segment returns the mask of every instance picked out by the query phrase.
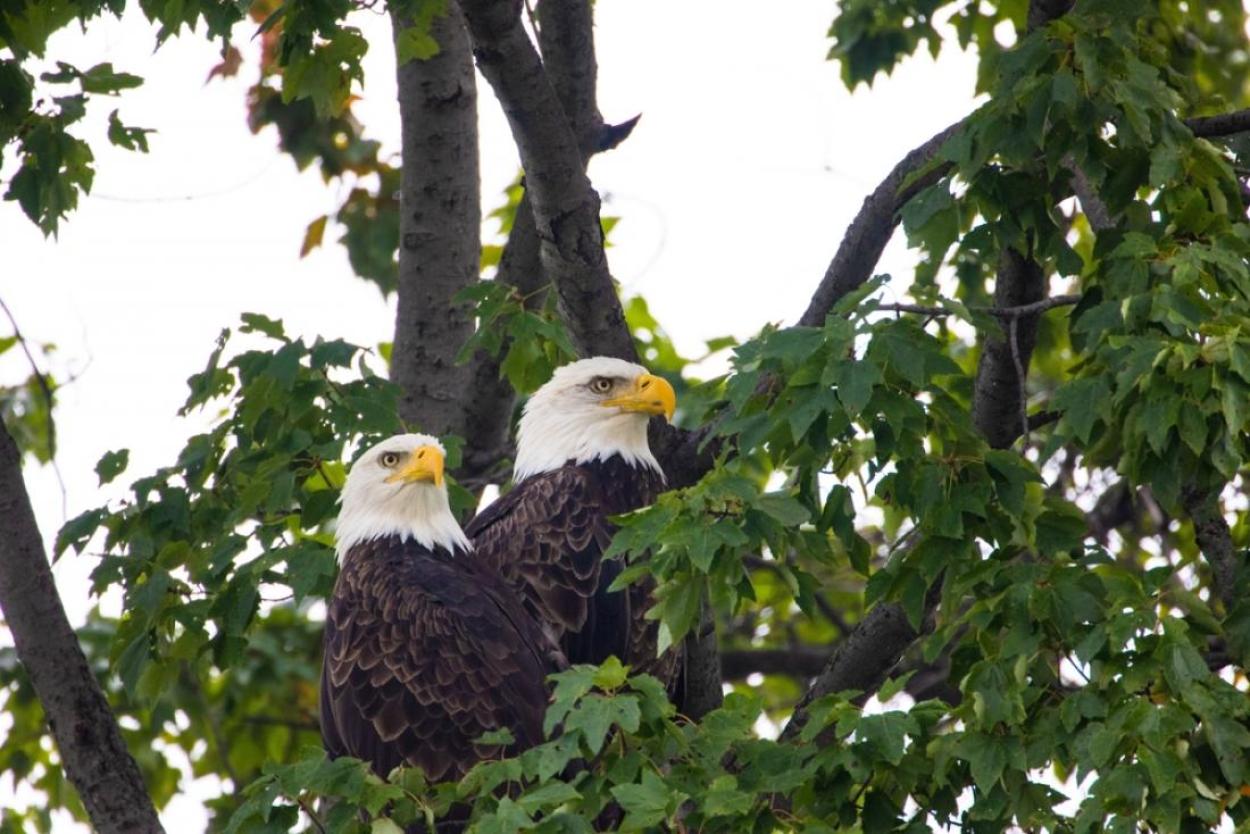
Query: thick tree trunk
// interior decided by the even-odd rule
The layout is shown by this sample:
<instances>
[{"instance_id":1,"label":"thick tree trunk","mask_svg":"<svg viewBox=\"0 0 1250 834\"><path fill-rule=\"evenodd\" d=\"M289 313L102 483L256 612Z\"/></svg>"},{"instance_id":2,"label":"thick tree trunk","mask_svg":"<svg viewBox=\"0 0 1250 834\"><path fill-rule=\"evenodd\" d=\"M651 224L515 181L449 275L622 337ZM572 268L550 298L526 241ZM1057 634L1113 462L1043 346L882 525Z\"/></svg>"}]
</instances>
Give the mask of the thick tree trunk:
<instances>
[{"instance_id":1,"label":"thick tree trunk","mask_svg":"<svg viewBox=\"0 0 1250 834\"><path fill-rule=\"evenodd\" d=\"M401 417L415 428L433 434L466 434L466 392L474 370L453 360L474 329L470 310L452 301L457 293L478 280L481 256L481 218L476 86L468 34L458 7L453 5L433 22L431 34L441 49L432 59L410 61L398 67L398 86L402 131L402 175L398 296L398 308L392 358L392 379L402 387ZM407 26L404 18L392 18L396 34Z\"/></svg>"},{"instance_id":2,"label":"thick tree trunk","mask_svg":"<svg viewBox=\"0 0 1250 834\"><path fill-rule=\"evenodd\" d=\"M6 428L0 422L0 609L13 637L19 657L43 706L67 775L79 794L95 829L102 834L140 834L163 831L138 766L126 748L112 711L84 656L60 600L21 473L21 454Z\"/></svg>"}]
</instances>

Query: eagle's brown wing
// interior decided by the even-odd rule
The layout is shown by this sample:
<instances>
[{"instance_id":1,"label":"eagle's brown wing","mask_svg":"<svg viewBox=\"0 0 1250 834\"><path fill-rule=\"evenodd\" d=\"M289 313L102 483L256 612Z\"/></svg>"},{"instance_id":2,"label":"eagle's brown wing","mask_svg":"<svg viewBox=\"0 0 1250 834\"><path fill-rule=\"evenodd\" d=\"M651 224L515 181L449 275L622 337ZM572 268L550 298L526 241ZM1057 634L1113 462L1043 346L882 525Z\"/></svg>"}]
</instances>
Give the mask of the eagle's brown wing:
<instances>
[{"instance_id":1,"label":"eagle's brown wing","mask_svg":"<svg viewBox=\"0 0 1250 834\"><path fill-rule=\"evenodd\" d=\"M465 529L474 546L474 556L487 568L504 577L525 598L527 605L561 643L570 662L600 662L610 655L628 660L630 598L625 593L609 593L605 590L620 567L616 563L602 564L602 554L609 544L614 528L608 521L602 489L592 473L581 466L570 465L527 478L477 516Z\"/></svg>"},{"instance_id":2,"label":"eagle's brown wing","mask_svg":"<svg viewBox=\"0 0 1250 834\"><path fill-rule=\"evenodd\" d=\"M494 729L509 728L519 750L542 741L542 719L549 699L544 676L554 669L553 650L538 626L499 580L481 572L467 557L432 554L411 541L389 538L358 544L347 557L328 607L321 698L323 737L330 756L348 755L369 761L376 772L384 777L401 762L421 767L432 781L460 778L476 762L500 751L472 745L473 740Z\"/></svg>"}]
</instances>

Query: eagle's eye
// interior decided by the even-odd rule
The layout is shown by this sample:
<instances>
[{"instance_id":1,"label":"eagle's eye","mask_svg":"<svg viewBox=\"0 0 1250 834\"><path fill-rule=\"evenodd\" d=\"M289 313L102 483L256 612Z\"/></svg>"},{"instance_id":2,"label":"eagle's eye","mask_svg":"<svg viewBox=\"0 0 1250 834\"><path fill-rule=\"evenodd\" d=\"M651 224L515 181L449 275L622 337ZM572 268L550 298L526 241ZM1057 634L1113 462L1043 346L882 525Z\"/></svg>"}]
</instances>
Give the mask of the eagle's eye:
<instances>
[{"instance_id":1,"label":"eagle's eye","mask_svg":"<svg viewBox=\"0 0 1250 834\"><path fill-rule=\"evenodd\" d=\"M606 377L595 377L589 384L590 389L595 393L604 394L612 390L613 386L612 380Z\"/></svg>"},{"instance_id":2,"label":"eagle's eye","mask_svg":"<svg viewBox=\"0 0 1250 834\"><path fill-rule=\"evenodd\" d=\"M400 454L396 452L385 452L380 456L379 461L384 467L391 468L395 467L400 462Z\"/></svg>"}]
</instances>

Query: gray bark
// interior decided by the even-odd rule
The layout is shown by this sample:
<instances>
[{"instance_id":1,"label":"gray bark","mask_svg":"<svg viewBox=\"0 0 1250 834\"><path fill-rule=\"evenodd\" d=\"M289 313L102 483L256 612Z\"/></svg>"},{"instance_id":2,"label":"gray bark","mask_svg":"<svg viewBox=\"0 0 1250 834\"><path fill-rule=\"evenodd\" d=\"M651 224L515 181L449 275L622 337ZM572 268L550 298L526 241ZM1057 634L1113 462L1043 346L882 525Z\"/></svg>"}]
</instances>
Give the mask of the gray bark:
<instances>
[{"instance_id":1,"label":"gray bark","mask_svg":"<svg viewBox=\"0 0 1250 834\"><path fill-rule=\"evenodd\" d=\"M562 312L575 346L582 355L609 355L636 361L637 355L604 254L599 198L585 173L583 154L555 90L520 21L520 4L495 0L461 0L470 27L478 66L501 102L520 153L538 239L541 265L557 292Z\"/></svg>"},{"instance_id":2,"label":"gray bark","mask_svg":"<svg viewBox=\"0 0 1250 834\"><path fill-rule=\"evenodd\" d=\"M479 279L481 222L476 87L469 40L460 12L454 5L432 24L431 36L441 45L438 55L427 60L411 60L397 69L402 133L402 177L399 263L398 306L391 370L393 380L402 387L400 414L413 427L434 434L454 433L468 436L465 392L474 374L471 366L455 364L455 356L474 330L470 310L452 300L456 294ZM392 18L397 34L408 24L403 18Z\"/></svg>"},{"instance_id":3,"label":"gray bark","mask_svg":"<svg viewBox=\"0 0 1250 834\"><path fill-rule=\"evenodd\" d=\"M833 259L799 322L803 326L821 326L830 310L840 299L860 286L871 277L882 254L901 218L899 212L906 203L925 188L935 183L949 172L950 165L937 165L918 176L914 175L932 162L943 145L963 127L964 119L946 128L907 154L865 200L860 210L846 231Z\"/></svg>"},{"instance_id":4,"label":"gray bark","mask_svg":"<svg viewBox=\"0 0 1250 834\"><path fill-rule=\"evenodd\" d=\"M6 428L0 422L0 611L12 634L17 652L45 711L66 774L78 792L94 828L102 834L146 834L163 830L137 765L127 749L105 695L93 675L61 603L21 473L21 454Z\"/></svg>"},{"instance_id":5,"label":"gray bark","mask_svg":"<svg viewBox=\"0 0 1250 834\"><path fill-rule=\"evenodd\" d=\"M1241 561L1231 536L1231 530L1223 515L1218 492L1188 487L1182 490L1182 504L1194 527L1195 539L1203 555L1210 565L1213 576L1212 589L1224 604L1226 611L1231 609L1238 600L1238 585Z\"/></svg>"},{"instance_id":6,"label":"gray bark","mask_svg":"<svg viewBox=\"0 0 1250 834\"><path fill-rule=\"evenodd\" d=\"M597 104L597 64L593 34L593 9L591 0L541 0L535 12L539 21L538 40L546 73L559 100L584 160L598 147L605 126Z\"/></svg>"},{"instance_id":7,"label":"gray bark","mask_svg":"<svg viewBox=\"0 0 1250 834\"><path fill-rule=\"evenodd\" d=\"M603 144L596 141L605 128L596 103L597 66L594 49L592 7L586 0L544 0L536 12L542 21L539 38L543 62L570 125L582 146L584 160ZM498 462L514 455L508 437L516 395L506 380L500 379L499 358L481 355L474 358L474 377L468 393L467 444L462 480L469 479L471 486L505 477ZM501 257L496 280L515 287L530 309L542 305L546 283L530 197L526 192L517 208L515 220Z\"/></svg>"},{"instance_id":8,"label":"gray bark","mask_svg":"<svg viewBox=\"0 0 1250 834\"><path fill-rule=\"evenodd\" d=\"M770 675L787 675L802 679L813 677L821 671L829 657L830 651L827 647L800 646L791 648L761 649L728 649L721 653L722 672L724 680L742 680L754 673Z\"/></svg>"},{"instance_id":9,"label":"gray bark","mask_svg":"<svg viewBox=\"0 0 1250 834\"><path fill-rule=\"evenodd\" d=\"M1039 313L999 321L1004 335L984 338L974 386L972 413L974 423L992 448L1007 448L1024 433L1026 375L1036 339ZM1045 277L1037 261L1009 248L1001 253L995 288L995 308L1017 307L1042 300L1045 290Z\"/></svg>"}]
</instances>

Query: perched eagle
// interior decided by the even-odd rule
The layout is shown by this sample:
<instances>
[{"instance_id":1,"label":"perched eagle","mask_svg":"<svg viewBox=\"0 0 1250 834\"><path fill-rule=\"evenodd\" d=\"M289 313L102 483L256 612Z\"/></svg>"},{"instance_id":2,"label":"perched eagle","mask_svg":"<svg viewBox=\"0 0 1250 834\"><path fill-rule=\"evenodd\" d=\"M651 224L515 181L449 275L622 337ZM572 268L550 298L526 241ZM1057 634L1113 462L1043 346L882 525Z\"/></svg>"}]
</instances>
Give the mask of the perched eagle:
<instances>
[{"instance_id":1,"label":"perched eagle","mask_svg":"<svg viewBox=\"0 0 1250 834\"><path fill-rule=\"evenodd\" d=\"M656 659L657 624L642 617L650 606L651 585L640 583L621 593L606 592L621 569L619 562L600 560L616 529L608 517L649 506L664 487L664 474L648 446L647 429L651 415L673 416L676 394L668 382L635 364L609 357L594 357L562 366L527 402L519 424L513 489L483 510L466 528L479 559L514 585L554 639L559 641L570 662L600 662L613 654L639 671L653 673L673 689L679 663L674 651Z\"/></svg>"},{"instance_id":2,"label":"perched eagle","mask_svg":"<svg viewBox=\"0 0 1250 834\"><path fill-rule=\"evenodd\" d=\"M343 490L337 529L337 553L342 566L327 610L320 703L323 742L330 757L351 756L366 760L383 778L400 763L421 767L431 781L459 778L479 760L500 752L472 744L487 731L508 728L518 750L542 741L542 720L549 699L544 677L562 664L559 650L521 604L512 588L473 558L469 542L451 513L443 480L444 450L432 436L408 434L392 437L365 452L353 467Z\"/></svg>"}]
</instances>

